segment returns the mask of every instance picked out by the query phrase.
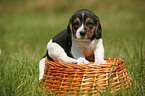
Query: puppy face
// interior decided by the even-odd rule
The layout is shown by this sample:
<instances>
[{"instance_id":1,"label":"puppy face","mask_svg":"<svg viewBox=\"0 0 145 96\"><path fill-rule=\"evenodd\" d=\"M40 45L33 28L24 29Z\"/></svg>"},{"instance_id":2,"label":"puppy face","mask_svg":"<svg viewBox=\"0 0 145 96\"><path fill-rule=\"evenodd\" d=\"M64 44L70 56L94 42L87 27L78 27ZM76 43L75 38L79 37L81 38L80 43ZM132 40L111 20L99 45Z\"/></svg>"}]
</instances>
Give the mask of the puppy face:
<instances>
[{"instance_id":1,"label":"puppy face","mask_svg":"<svg viewBox=\"0 0 145 96\"><path fill-rule=\"evenodd\" d=\"M83 10L80 10L73 14L73 15L70 20L68 27L68 31L71 31L71 33L73 36L73 38L78 39L88 39L93 40L95 38L97 39L101 38L101 24L100 26L99 18L91 12L85 9L81 9Z\"/></svg>"}]
</instances>

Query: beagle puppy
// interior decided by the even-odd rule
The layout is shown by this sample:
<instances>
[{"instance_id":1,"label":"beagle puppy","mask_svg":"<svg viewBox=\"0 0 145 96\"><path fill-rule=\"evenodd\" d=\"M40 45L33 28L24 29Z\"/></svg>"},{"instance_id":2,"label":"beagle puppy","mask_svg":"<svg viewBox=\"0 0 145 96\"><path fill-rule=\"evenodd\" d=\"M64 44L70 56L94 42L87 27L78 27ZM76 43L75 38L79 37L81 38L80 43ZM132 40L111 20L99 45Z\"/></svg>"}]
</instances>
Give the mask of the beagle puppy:
<instances>
[{"instance_id":1,"label":"beagle puppy","mask_svg":"<svg viewBox=\"0 0 145 96\"><path fill-rule=\"evenodd\" d=\"M88 10L84 9L83 9L74 13L70 19L69 22L67 29L65 29L59 33L48 42L47 46L47 50L46 54L40 62L39 65L39 72L40 72L39 76L39 80L41 80L43 78L45 63L46 59L53 61L68 63L85 64L89 64L89 61L94 61L94 64L105 63L107 62L104 59L104 49L102 41L101 25L99 19L95 14Z\"/></svg>"}]
</instances>

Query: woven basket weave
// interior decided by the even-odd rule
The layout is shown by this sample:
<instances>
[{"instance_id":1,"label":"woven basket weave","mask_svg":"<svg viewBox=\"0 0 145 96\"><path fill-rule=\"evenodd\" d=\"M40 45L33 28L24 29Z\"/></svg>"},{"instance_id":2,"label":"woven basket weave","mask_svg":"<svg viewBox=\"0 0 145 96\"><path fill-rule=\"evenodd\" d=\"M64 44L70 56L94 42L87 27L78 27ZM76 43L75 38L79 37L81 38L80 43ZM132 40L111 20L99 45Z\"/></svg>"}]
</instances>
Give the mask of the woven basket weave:
<instances>
[{"instance_id":1,"label":"woven basket weave","mask_svg":"<svg viewBox=\"0 0 145 96\"><path fill-rule=\"evenodd\" d=\"M125 68L123 60L122 61L119 57L118 59L112 58L106 58L104 59L108 62L105 64L94 65L91 61L89 65L84 65L70 64L54 62L47 60L46 63L44 75L41 83L40 86L46 88L48 93L50 92L54 92L54 94L62 96L63 95L71 93L72 94L79 94L83 95L87 94L94 95L98 95L103 90L105 91L107 87L110 87L111 93L115 92L113 91L122 89L124 90L129 88L131 84L131 78L129 77L128 76L126 68Z\"/></svg>"}]
</instances>

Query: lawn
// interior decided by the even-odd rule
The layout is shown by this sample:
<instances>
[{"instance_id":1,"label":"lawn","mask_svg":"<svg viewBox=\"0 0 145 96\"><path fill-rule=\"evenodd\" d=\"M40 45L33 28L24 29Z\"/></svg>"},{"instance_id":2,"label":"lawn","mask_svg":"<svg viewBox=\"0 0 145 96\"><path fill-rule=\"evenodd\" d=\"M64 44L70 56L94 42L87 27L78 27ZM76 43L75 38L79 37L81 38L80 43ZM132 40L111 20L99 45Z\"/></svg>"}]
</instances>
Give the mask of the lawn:
<instances>
[{"instance_id":1,"label":"lawn","mask_svg":"<svg viewBox=\"0 0 145 96\"><path fill-rule=\"evenodd\" d=\"M38 64L41 59L45 53L46 49L47 42L60 31L67 27L69 19L73 13L79 9L84 8L89 9L95 13L100 19L103 31L103 40L105 51L105 58L123 58L128 74L132 79L132 86L128 93L120 92L121 95L126 96L124 95L137 96L143 96L145 92L144 89L145 84L144 83L145 79L144 78L145 50L145 6L144 8L145 1L141 0L130 2L129 0L117 1L105 1L103 0L99 2L94 0L90 2L84 1L83 5L80 0L78 4L77 0L72 1L62 0L66 2L60 4L55 0L53 2L49 2L45 0L42 0L43 2L38 1L33 4L32 1L24 0L25 2L13 0L13 2L6 3L8 2L2 0L0 4L0 48L2 52L0 59L0 96L31 96L40 95L44 96L45 92L44 92L39 89L39 84L38 80L39 70ZM9 7L4 8L5 4ZM51 6L46 6L51 4ZM59 6L54 5L59 4Z\"/></svg>"}]
</instances>

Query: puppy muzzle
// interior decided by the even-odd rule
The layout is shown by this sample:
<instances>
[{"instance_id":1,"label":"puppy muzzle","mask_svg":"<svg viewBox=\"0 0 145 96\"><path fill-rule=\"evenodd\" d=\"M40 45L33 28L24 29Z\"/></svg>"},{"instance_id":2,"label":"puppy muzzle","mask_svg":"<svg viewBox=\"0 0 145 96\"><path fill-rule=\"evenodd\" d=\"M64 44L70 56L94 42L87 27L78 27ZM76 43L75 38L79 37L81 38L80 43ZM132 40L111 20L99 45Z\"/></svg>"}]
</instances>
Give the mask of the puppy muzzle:
<instances>
[{"instance_id":1,"label":"puppy muzzle","mask_svg":"<svg viewBox=\"0 0 145 96\"><path fill-rule=\"evenodd\" d=\"M86 34L86 31L80 31L81 38L82 36L83 38Z\"/></svg>"}]
</instances>

